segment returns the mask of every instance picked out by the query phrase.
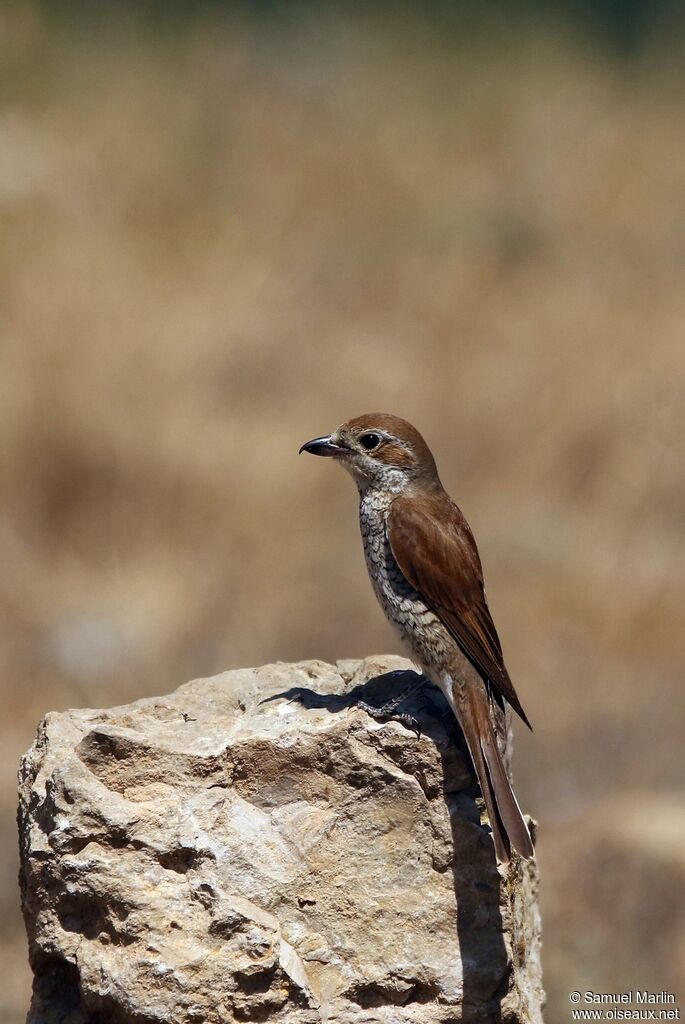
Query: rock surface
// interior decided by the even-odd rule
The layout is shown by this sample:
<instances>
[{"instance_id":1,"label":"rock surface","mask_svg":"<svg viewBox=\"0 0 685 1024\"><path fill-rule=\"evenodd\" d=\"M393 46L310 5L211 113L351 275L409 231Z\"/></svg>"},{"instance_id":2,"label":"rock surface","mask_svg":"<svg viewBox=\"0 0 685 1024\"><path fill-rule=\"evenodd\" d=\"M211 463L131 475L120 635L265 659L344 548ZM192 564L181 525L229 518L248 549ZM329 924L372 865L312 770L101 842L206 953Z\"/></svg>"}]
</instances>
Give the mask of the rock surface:
<instances>
[{"instance_id":1,"label":"rock surface","mask_svg":"<svg viewBox=\"0 0 685 1024\"><path fill-rule=\"evenodd\" d=\"M364 699L378 705L407 681L396 673L411 668L403 659L382 657L359 662L276 664L191 682L172 694L105 711L79 710L47 715L20 769L21 884L35 986L28 1024L215 1024L239 1021L355 1024L478 1021L542 1022L536 865L518 862L498 871L488 830L481 823L472 780L455 740L451 717L437 690L421 713L422 738L396 722L379 723L351 704L350 692L363 685ZM276 697L288 690L298 701Z\"/></svg>"}]
</instances>

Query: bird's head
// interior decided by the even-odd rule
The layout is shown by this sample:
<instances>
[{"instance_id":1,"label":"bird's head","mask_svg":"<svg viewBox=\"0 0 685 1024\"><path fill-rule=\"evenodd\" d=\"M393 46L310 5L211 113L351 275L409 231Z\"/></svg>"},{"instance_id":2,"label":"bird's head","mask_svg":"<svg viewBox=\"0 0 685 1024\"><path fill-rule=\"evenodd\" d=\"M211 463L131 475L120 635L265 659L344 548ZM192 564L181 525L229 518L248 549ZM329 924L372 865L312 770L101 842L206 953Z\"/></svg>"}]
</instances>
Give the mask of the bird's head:
<instances>
[{"instance_id":1,"label":"bird's head","mask_svg":"<svg viewBox=\"0 0 685 1024\"><path fill-rule=\"evenodd\" d=\"M336 459L351 474L362 492L370 488L399 492L415 482L430 484L438 481L436 466L430 450L419 432L405 420L389 414L375 413L356 417L339 426L332 434L316 438L304 444L299 451Z\"/></svg>"}]
</instances>

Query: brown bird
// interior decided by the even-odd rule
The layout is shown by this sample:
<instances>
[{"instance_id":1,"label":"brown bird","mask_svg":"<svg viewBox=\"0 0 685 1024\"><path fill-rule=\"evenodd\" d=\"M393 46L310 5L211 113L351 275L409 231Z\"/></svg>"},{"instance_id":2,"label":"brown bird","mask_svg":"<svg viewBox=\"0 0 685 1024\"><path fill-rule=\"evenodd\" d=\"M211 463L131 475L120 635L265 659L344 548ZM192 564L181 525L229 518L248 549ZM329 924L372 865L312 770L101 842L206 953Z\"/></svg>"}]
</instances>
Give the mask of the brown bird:
<instances>
[{"instance_id":1,"label":"brown bird","mask_svg":"<svg viewBox=\"0 0 685 1024\"><path fill-rule=\"evenodd\" d=\"M462 729L476 772L488 814L497 857L503 864L509 861L512 848L525 858L533 857L531 837L508 778L497 741L496 703L503 712L506 700L529 726L504 663L501 645L486 600L481 563L473 535L461 511L443 489L431 451L418 431L408 422L394 415L375 413L351 419L329 435L309 440L299 451L336 459L354 477L360 496L360 524L366 563L375 594L391 624L396 628L411 657L427 677L442 690Z\"/></svg>"}]
</instances>

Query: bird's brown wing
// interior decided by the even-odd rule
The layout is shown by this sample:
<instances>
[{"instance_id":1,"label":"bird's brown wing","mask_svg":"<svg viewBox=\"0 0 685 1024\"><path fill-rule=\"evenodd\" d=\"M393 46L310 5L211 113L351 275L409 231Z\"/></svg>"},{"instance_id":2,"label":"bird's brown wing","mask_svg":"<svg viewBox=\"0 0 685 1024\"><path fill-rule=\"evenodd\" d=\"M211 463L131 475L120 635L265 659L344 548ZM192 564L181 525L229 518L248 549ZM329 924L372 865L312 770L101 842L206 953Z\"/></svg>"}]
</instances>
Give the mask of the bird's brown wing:
<instances>
[{"instance_id":1,"label":"bird's brown wing","mask_svg":"<svg viewBox=\"0 0 685 1024\"><path fill-rule=\"evenodd\" d=\"M504 696L526 724L530 724L520 703L504 663L500 641L486 601L481 564L474 538L462 513L444 492L410 498L399 496L392 503L388 518L388 531L391 550L403 575L440 619L482 677Z\"/></svg>"}]
</instances>

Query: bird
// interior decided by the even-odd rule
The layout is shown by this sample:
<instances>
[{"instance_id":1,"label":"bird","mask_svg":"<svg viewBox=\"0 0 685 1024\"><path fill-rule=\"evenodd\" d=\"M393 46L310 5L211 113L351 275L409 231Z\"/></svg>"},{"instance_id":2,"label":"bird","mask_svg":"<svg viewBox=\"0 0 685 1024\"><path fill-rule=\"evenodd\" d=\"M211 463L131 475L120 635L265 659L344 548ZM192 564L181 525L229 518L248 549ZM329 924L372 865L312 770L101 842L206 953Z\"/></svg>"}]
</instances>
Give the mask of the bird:
<instances>
[{"instance_id":1,"label":"bird","mask_svg":"<svg viewBox=\"0 0 685 1024\"><path fill-rule=\"evenodd\" d=\"M502 648L486 599L482 566L475 540L464 515L442 486L433 454L417 429L399 416L375 412L350 419L328 435L317 437L303 444L299 451L331 458L347 470L356 483L359 495L359 519L366 565L376 597L410 657L428 679L442 691L461 728L476 773L489 820L497 860L507 865L514 849L524 860L535 856L531 836L515 795L498 744L498 727L507 703L530 726L505 666Z\"/></svg>"}]
</instances>

